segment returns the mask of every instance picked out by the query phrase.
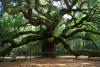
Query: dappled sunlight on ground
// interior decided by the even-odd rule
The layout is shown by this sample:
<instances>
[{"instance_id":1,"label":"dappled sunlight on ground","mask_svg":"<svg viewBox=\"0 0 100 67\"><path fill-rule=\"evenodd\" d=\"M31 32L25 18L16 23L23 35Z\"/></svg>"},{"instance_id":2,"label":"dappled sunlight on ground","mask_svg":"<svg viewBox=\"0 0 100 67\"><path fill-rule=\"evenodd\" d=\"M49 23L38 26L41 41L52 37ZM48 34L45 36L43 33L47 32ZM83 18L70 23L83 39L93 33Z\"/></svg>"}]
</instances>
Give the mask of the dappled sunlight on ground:
<instances>
[{"instance_id":1,"label":"dappled sunlight on ground","mask_svg":"<svg viewBox=\"0 0 100 67\"><path fill-rule=\"evenodd\" d=\"M58 57L54 59L52 58L47 59L49 58L33 58L31 59L27 58L29 59L25 59L21 58L23 59L18 59L18 57L16 61L11 62L8 60L3 61L5 62L0 62L0 67L100 67L100 60L99 62L100 58L99 60L96 58L91 58L91 60L88 60L87 57L86 57L82 56L84 57L79 57L77 61L74 57Z\"/></svg>"}]
</instances>

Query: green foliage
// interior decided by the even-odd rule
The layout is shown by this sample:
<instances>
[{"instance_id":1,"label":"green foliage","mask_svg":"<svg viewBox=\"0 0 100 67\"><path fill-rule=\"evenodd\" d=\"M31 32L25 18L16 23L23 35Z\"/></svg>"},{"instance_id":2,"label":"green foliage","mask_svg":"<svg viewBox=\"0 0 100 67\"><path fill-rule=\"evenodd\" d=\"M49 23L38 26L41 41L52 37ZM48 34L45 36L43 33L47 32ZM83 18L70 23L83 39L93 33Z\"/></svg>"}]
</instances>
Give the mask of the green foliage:
<instances>
[{"instance_id":1,"label":"green foliage","mask_svg":"<svg viewBox=\"0 0 100 67\"><path fill-rule=\"evenodd\" d=\"M76 22L77 23L83 18L87 15L85 14L84 14L81 12L76 12L75 17L77 19Z\"/></svg>"},{"instance_id":2,"label":"green foliage","mask_svg":"<svg viewBox=\"0 0 100 67\"><path fill-rule=\"evenodd\" d=\"M68 51L67 52L65 48L64 50L64 46L62 44L58 44L56 47L56 51L58 55L65 55L69 52Z\"/></svg>"},{"instance_id":3,"label":"green foliage","mask_svg":"<svg viewBox=\"0 0 100 67\"><path fill-rule=\"evenodd\" d=\"M17 55L25 55L25 54L29 56L31 52L31 55L36 56L41 55L38 53L41 53L41 45L37 44L37 42L32 43L26 44L17 48L15 48L11 51Z\"/></svg>"},{"instance_id":4,"label":"green foliage","mask_svg":"<svg viewBox=\"0 0 100 67\"><path fill-rule=\"evenodd\" d=\"M65 29L65 25L63 24L59 25L58 25L55 30L54 32L55 34L54 35L56 36L60 36L61 35L63 30Z\"/></svg>"},{"instance_id":5,"label":"green foliage","mask_svg":"<svg viewBox=\"0 0 100 67\"><path fill-rule=\"evenodd\" d=\"M0 48L0 54L1 54L5 51L4 50L1 46ZM0 55L0 56L1 56L2 55Z\"/></svg>"},{"instance_id":6,"label":"green foliage","mask_svg":"<svg viewBox=\"0 0 100 67\"><path fill-rule=\"evenodd\" d=\"M100 23L100 4L98 1L100 0L64 0L66 1L65 5L63 2L60 7L59 5L57 6L53 5L53 4L51 1L47 0L26 0L29 2L21 2L19 1L15 3L8 3L7 7L3 15L0 19L0 42L3 40L7 39L8 40L14 40L19 47L12 50L16 53L19 52L25 52L29 53L26 51L32 50L33 54L35 52L41 52L41 46L39 46L43 44L44 43L41 43L42 40L49 40L49 38L52 38L52 41L50 40L51 42L54 41L54 42L57 41L57 51L61 52L65 51L66 52L63 48L66 48L64 44L66 44L61 41L65 39L69 46L69 49L76 49L84 47L83 46L83 41L81 40L89 38L95 41L98 40L98 41L100 40L98 36L99 35L100 35L99 27ZM15 34L16 34L19 32L24 32L27 31L31 31L35 33L29 33L29 35L33 35L34 37L35 38L29 37L25 34L26 35L17 36L19 37L14 38ZM90 46L91 43L86 42L86 44L85 48L91 49L95 49L94 46ZM32 40L32 42L37 41L39 41L40 43L40 45L32 43L33 44L29 44ZM71 39L72 38L75 36L81 36L81 38L79 39L74 39L76 40ZM64 15L67 15L67 18L63 19ZM24 44L24 37L26 42ZM85 33L82 36L83 31ZM22 43L20 46L18 45L21 43ZM59 43L63 43L59 45L58 43ZM61 38L62 40L58 40ZM1 52L3 51L1 48ZM83 36L86 35L88 36L84 37L86 36ZM69 44L73 44L71 45L69 45ZM72 8L75 7L77 8ZM10 45L11 46L14 44ZM71 40L70 42L70 38ZM18 40L18 44L17 42ZM64 46L62 46L63 44ZM7 47L7 44L6 45ZM68 47L67 45L66 46ZM37 47L38 46L40 47Z\"/></svg>"}]
</instances>

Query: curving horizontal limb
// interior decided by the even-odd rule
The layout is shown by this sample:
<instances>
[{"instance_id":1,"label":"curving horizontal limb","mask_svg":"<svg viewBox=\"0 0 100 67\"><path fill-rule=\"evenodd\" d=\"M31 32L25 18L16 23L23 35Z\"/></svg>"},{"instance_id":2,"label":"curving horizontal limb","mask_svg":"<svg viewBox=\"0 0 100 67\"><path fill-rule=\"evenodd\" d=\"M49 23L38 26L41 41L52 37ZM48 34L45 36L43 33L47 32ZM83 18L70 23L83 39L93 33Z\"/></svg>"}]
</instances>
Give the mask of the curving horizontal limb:
<instances>
[{"instance_id":1,"label":"curving horizontal limb","mask_svg":"<svg viewBox=\"0 0 100 67\"><path fill-rule=\"evenodd\" d=\"M77 56L81 55L81 52L76 50L75 52L72 48L71 50L70 44L66 42L66 39L62 38L58 38L57 36L57 38L59 41L69 53L75 56L76 56L76 60L77 58Z\"/></svg>"},{"instance_id":2,"label":"curving horizontal limb","mask_svg":"<svg viewBox=\"0 0 100 67\"><path fill-rule=\"evenodd\" d=\"M71 33L70 33L67 35L61 36L64 38L68 38L72 37L76 34L80 32L88 32L96 35L100 35L100 32L99 31L89 30L85 28L81 29L77 29Z\"/></svg>"},{"instance_id":3,"label":"curving horizontal limb","mask_svg":"<svg viewBox=\"0 0 100 67\"><path fill-rule=\"evenodd\" d=\"M2 53L0 53L0 56L4 56L10 52L13 48L16 48L24 45L30 42L33 42L39 40L39 38L38 37L33 35L28 35L30 36L25 37L18 43L12 39L13 40L5 40L1 43L2 45L8 43L12 44L8 47L7 48L6 47Z\"/></svg>"},{"instance_id":4,"label":"curving horizontal limb","mask_svg":"<svg viewBox=\"0 0 100 67\"><path fill-rule=\"evenodd\" d=\"M36 35L41 31L32 32L34 31L26 31L24 32L19 32L15 33L13 37L12 38L14 39L18 37L23 35L30 34Z\"/></svg>"},{"instance_id":5,"label":"curving horizontal limb","mask_svg":"<svg viewBox=\"0 0 100 67\"><path fill-rule=\"evenodd\" d=\"M55 40L56 40L63 45L65 49L69 51L71 53L73 53L73 51L70 46L70 44L68 44L64 38L56 37Z\"/></svg>"},{"instance_id":6,"label":"curving horizontal limb","mask_svg":"<svg viewBox=\"0 0 100 67\"><path fill-rule=\"evenodd\" d=\"M92 42L92 44L97 48L95 49L99 49L95 42L95 41L88 37L80 36L74 36L68 39L69 40L80 39L86 40Z\"/></svg>"}]
</instances>

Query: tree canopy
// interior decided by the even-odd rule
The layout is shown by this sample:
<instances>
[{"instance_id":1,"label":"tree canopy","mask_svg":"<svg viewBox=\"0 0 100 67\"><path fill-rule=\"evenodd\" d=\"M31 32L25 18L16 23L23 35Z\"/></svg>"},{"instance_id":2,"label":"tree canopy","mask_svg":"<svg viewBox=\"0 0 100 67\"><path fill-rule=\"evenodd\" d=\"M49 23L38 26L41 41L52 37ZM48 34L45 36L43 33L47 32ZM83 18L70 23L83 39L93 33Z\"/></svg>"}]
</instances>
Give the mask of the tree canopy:
<instances>
[{"instance_id":1,"label":"tree canopy","mask_svg":"<svg viewBox=\"0 0 100 67\"><path fill-rule=\"evenodd\" d=\"M2 53L0 53L0 55L5 55L11 51L12 49L26 44L32 42L36 42L41 43L42 47L41 50L46 53L47 52L51 52L55 51L55 46L60 43L64 46L64 48L68 50L71 53L73 53L73 51L71 47L70 48L70 43L69 41L76 39L81 39L86 40L91 42L96 46L97 46L95 42L96 38L100 37L100 29L99 31L100 23L100 0L1 0L0 2L2 2L2 7L0 24L0 41L2 48L6 43L10 43L10 46L4 49ZM88 36L83 36L82 33L89 34ZM24 36L19 40L17 39L22 36ZM34 27L34 29L32 28L28 28L30 27ZM3 33L7 32L6 33L6 34Z\"/></svg>"}]
</instances>

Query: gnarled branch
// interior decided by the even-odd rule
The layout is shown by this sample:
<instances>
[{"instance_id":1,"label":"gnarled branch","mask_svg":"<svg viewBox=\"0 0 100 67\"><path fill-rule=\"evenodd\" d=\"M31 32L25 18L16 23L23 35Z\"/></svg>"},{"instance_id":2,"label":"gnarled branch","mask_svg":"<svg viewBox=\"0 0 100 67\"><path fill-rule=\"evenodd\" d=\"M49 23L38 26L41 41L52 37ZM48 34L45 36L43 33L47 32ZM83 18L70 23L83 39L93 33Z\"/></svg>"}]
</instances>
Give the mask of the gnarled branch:
<instances>
[{"instance_id":1,"label":"gnarled branch","mask_svg":"<svg viewBox=\"0 0 100 67\"><path fill-rule=\"evenodd\" d=\"M93 34L100 35L100 32L92 30L89 30L84 28L82 29L77 29L71 33L62 37L67 38L68 38L72 37L76 34L80 32L88 32Z\"/></svg>"},{"instance_id":2,"label":"gnarled branch","mask_svg":"<svg viewBox=\"0 0 100 67\"><path fill-rule=\"evenodd\" d=\"M98 47L95 42L95 41L88 37L80 36L74 36L68 39L69 40L80 39L86 40L92 42L92 43L98 50Z\"/></svg>"},{"instance_id":3,"label":"gnarled branch","mask_svg":"<svg viewBox=\"0 0 100 67\"><path fill-rule=\"evenodd\" d=\"M10 52L13 48L16 48L24 45L30 42L33 42L39 40L39 38L37 36L31 35L30 36L24 37L21 42L17 43L12 39L13 40L6 40L1 43L2 45L8 43L12 44L11 45L11 46L6 48L3 52L4 53L0 54L0 56L4 56Z\"/></svg>"}]
</instances>

